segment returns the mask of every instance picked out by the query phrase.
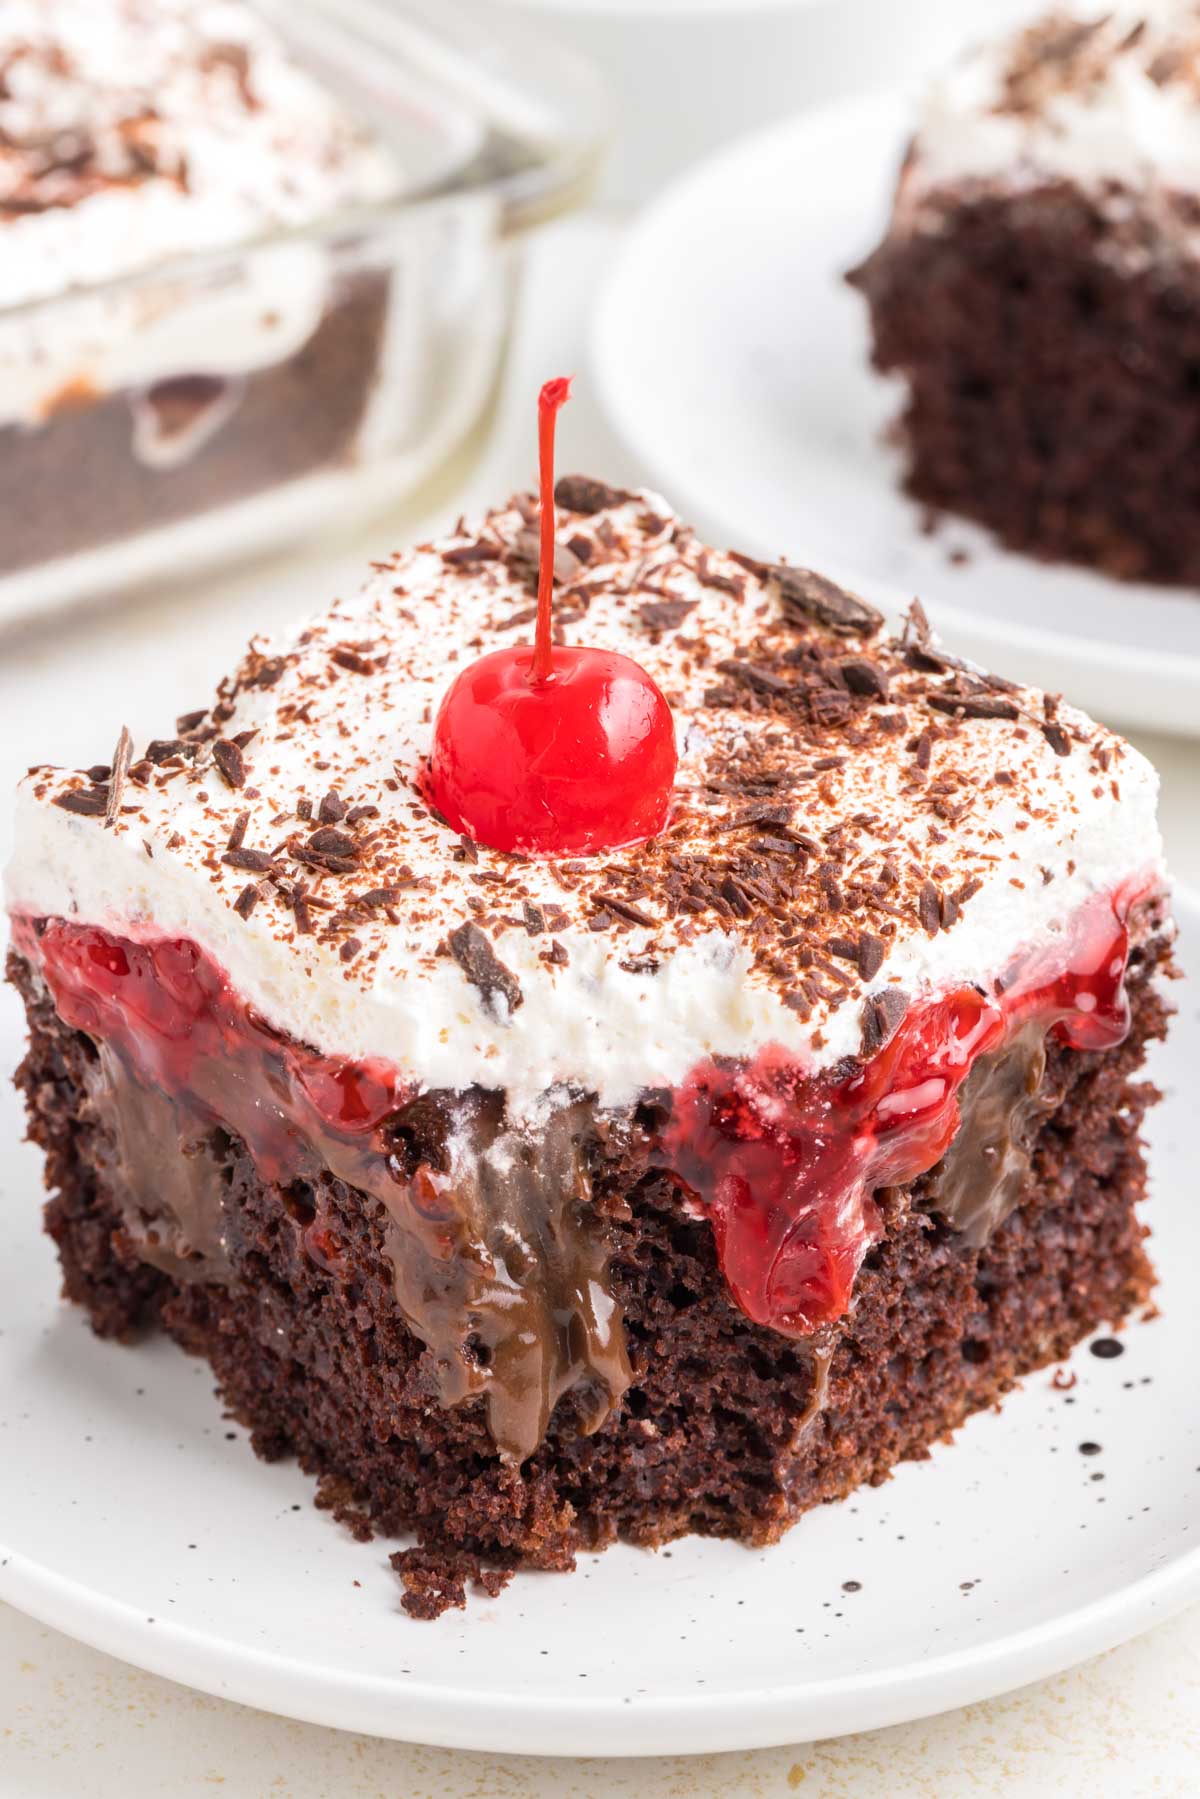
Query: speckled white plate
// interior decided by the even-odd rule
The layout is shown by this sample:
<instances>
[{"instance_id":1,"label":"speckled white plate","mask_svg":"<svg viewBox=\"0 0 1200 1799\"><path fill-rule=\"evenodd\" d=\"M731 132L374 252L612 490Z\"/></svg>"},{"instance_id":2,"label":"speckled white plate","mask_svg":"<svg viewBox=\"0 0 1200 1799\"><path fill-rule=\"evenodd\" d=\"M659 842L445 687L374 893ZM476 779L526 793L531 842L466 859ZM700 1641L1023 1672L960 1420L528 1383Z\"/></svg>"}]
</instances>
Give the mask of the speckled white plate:
<instances>
[{"instance_id":1,"label":"speckled white plate","mask_svg":"<svg viewBox=\"0 0 1200 1799\"><path fill-rule=\"evenodd\" d=\"M57 1302L53 1252L39 1232L40 1172L10 1093L0 1098L0 1217L0 1597L56 1627L145 1668L227 1698L329 1725L431 1743L503 1751L613 1755L729 1749L835 1736L937 1712L1010 1689L1114 1644L1200 1597L1200 1310L1194 1300L1200 1229L1195 1187L1195 1070L1200 1064L1200 992L1190 983L1174 990L1179 1010L1170 1048L1156 1052L1152 1073L1168 1092L1151 1130L1153 1250L1163 1274L1160 1318L1130 1327L1117 1360L1077 1352L1069 1392L1042 1373L922 1464L906 1464L889 1484L808 1516L783 1543L765 1552L691 1540L656 1555L623 1547L583 1562L575 1577L521 1575L503 1595L427 1626L404 1616L384 1544L359 1545L311 1507L311 1485L293 1466L260 1464L214 1402L207 1370L163 1342L132 1349L96 1343L78 1316ZM1200 899L1180 898L1183 962L1200 965ZM21 1034L15 1000L6 991L0 1004L0 1062L15 1063Z\"/></svg>"},{"instance_id":2,"label":"speckled white plate","mask_svg":"<svg viewBox=\"0 0 1200 1799\"><path fill-rule=\"evenodd\" d=\"M803 115L720 154L667 191L627 236L601 300L593 343L597 390L615 426L646 475L711 539L770 557L784 553L869 590L882 586L901 599L918 592L954 647L1002 673L1057 690L1107 720L1200 736L1200 593L1134 585L1002 552L982 530L948 519L932 536L922 529L922 512L899 490L900 461L883 437L900 408L902 390L870 372L866 304L845 285L844 274L876 244L885 224L896 170L913 115L911 99L874 95Z\"/></svg>"}]
</instances>

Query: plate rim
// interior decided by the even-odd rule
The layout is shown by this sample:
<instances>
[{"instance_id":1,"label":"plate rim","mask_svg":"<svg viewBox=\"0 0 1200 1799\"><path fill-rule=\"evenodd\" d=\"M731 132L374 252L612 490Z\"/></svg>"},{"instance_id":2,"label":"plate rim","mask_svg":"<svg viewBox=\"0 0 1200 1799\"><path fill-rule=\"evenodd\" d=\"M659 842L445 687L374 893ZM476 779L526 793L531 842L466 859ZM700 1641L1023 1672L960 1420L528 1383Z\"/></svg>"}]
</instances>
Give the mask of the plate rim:
<instances>
[{"instance_id":1,"label":"plate rim","mask_svg":"<svg viewBox=\"0 0 1200 1799\"><path fill-rule=\"evenodd\" d=\"M0 1599L45 1625L133 1666L220 1699L299 1721L388 1739L451 1749L547 1756L629 1757L746 1751L870 1731L934 1716L1016 1690L1120 1645L1200 1600L1200 1544L1115 1592L991 1643L862 1675L740 1692L547 1701L524 1689L490 1696L466 1710L462 1693L411 1678L402 1686L383 1676L368 1678L281 1657L246 1644L231 1645L185 1625L158 1617L151 1626L137 1607L95 1591L0 1545Z\"/></svg>"},{"instance_id":2,"label":"plate rim","mask_svg":"<svg viewBox=\"0 0 1200 1799\"><path fill-rule=\"evenodd\" d=\"M721 523L722 530L747 542L750 553L775 555L779 546L763 542L756 531L743 529L701 480L669 468L660 447L648 441L632 384L626 380L623 346L628 339L639 282L638 266L658 263L649 251L662 234L716 181L729 178L741 166L758 166L795 141L845 133L860 118L877 125L880 112L911 112L915 90L911 83L835 99L741 137L705 158L660 192L625 231L597 298L590 329L589 361L601 406L621 442L665 489L667 498L688 516L701 515ZM1093 640L1054 629L990 619L967 611L930 584L920 595L934 623L961 641L1065 665L1084 664L1124 688L1132 678L1150 681L1176 698L1170 720L1138 719L1144 728L1164 729L1185 736L1200 736L1200 656ZM903 612L909 602L904 589L859 568L849 556L833 564L825 557L823 570ZM897 168L904 141L898 129L894 161ZM1033 558L1025 558L1034 569L1048 566ZM1180 590L1181 604L1195 590ZM1107 578L1085 570L1096 581Z\"/></svg>"},{"instance_id":3,"label":"plate rim","mask_svg":"<svg viewBox=\"0 0 1200 1799\"><path fill-rule=\"evenodd\" d=\"M856 1733L926 1718L1007 1693L1117 1646L1200 1600L1200 1542L1107 1594L993 1640L865 1673L738 1691L547 1700L528 1686L464 1703L463 1692L413 1676L367 1676L285 1657L160 1616L148 1621L141 1608L59 1572L0 1541L0 1599L45 1625L153 1674L225 1700L297 1720L383 1738L453 1749L533 1755L625 1757L750 1750ZM1200 935L1200 889L1172 882L1172 906ZM1176 992L1181 1000L1192 984L1187 975ZM479 1616L476 1627L494 1627Z\"/></svg>"}]
</instances>

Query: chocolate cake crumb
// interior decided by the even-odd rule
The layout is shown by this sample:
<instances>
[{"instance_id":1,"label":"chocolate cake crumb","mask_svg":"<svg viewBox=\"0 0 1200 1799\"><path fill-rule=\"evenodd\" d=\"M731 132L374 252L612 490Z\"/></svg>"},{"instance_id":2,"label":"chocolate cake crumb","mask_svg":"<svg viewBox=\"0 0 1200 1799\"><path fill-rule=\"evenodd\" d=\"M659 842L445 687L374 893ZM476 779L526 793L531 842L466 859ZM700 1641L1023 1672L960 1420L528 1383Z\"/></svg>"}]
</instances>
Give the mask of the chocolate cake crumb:
<instances>
[{"instance_id":1,"label":"chocolate cake crumb","mask_svg":"<svg viewBox=\"0 0 1200 1799\"><path fill-rule=\"evenodd\" d=\"M393 1553L389 1558L390 1564L399 1576L405 1589L402 1607L414 1618L429 1621L441 1616L449 1608L465 1609L468 1581L491 1598L496 1598L511 1579L514 1570L486 1567L477 1555L461 1550L413 1548Z\"/></svg>"}]
</instances>

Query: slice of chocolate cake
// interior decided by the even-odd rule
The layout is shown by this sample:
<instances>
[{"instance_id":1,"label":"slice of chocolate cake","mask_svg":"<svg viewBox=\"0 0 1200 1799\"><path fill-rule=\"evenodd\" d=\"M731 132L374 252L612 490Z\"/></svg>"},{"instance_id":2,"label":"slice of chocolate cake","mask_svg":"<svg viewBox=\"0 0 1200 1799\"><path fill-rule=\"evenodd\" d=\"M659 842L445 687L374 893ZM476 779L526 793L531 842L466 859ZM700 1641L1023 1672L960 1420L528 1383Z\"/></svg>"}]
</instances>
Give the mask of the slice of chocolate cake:
<instances>
[{"instance_id":1,"label":"slice of chocolate cake","mask_svg":"<svg viewBox=\"0 0 1200 1799\"><path fill-rule=\"evenodd\" d=\"M769 1542L809 1507L880 1479L1037 1367L1144 1302L1153 1283L1136 1209L1146 1183L1138 1123L1153 1093L1136 1078L1147 1039L1162 1035L1170 933L1151 767L1121 740L1055 699L982 674L937 647L918 608L902 632L817 574L709 551L654 497L569 478L558 485L557 623L670 703L679 758L670 810L657 836L630 846L559 855L496 850L450 827L428 800L435 716L451 676L509 665L529 638L537 541L525 496L454 535L378 565L364 589L279 646L256 643L211 706L150 743L121 736L110 764L75 773L40 766L23 781L9 890L13 977L28 1002L31 1047L19 1075L53 1195L46 1213L71 1296L106 1336L159 1327L211 1362L223 1397L267 1456L295 1453L354 1528L418 1536L399 1559L409 1610L427 1616L514 1567L567 1568L580 1547L701 1532ZM535 742L539 781L564 747ZM579 794L546 813L557 830Z\"/></svg>"},{"instance_id":2,"label":"slice of chocolate cake","mask_svg":"<svg viewBox=\"0 0 1200 1799\"><path fill-rule=\"evenodd\" d=\"M968 57L938 82L925 104L901 174L892 219L883 242L851 278L869 302L877 368L901 376L908 390L902 423L909 489L919 501L978 519L1012 549L1086 564L1118 577L1200 585L1200 10L1194 0L1149 0L1115 6L1076 0L1014 36Z\"/></svg>"},{"instance_id":3,"label":"slice of chocolate cake","mask_svg":"<svg viewBox=\"0 0 1200 1799\"><path fill-rule=\"evenodd\" d=\"M0 455L7 505L0 574L123 538L349 459L378 377L388 311L388 276L363 255L351 257L313 231L342 212L393 196L400 182L394 159L290 53L256 8L235 0L9 0L0 11Z\"/></svg>"}]
</instances>

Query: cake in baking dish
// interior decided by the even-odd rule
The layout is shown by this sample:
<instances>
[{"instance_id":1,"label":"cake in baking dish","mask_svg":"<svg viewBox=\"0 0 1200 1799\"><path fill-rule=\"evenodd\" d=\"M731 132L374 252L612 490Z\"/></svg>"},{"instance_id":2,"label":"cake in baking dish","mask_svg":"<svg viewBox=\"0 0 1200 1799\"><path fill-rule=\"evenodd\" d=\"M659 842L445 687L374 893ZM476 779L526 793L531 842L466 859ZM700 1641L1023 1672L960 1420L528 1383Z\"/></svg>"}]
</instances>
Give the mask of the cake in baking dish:
<instances>
[{"instance_id":1,"label":"cake in baking dish","mask_svg":"<svg viewBox=\"0 0 1200 1799\"><path fill-rule=\"evenodd\" d=\"M7 503L0 574L83 550L229 502L350 458L369 413L385 342L389 296L388 274L338 254L318 229L348 210L380 202L399 189L394 157L288 49L271 24L247 0L6 0L0 19L0 457Z\"/></svg>"}]
</instances>

